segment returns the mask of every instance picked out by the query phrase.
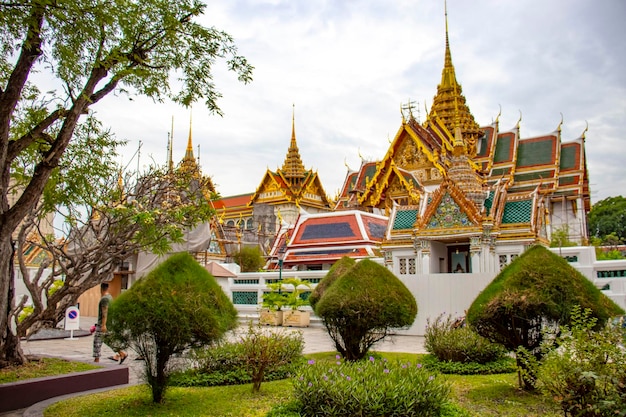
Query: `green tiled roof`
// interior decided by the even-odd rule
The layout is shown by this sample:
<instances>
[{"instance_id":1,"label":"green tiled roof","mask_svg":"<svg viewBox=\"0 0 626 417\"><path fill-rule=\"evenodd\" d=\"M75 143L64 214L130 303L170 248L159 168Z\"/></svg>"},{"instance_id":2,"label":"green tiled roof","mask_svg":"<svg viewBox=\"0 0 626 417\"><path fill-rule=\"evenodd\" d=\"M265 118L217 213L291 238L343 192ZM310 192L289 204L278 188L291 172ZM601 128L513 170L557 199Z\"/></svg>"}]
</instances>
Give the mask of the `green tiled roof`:
<instances>
[{"instance_id":1,"label":"green tiled roof","mask_svg":"<svg viewBox=\"0 0 626 417\"><path fill-rule=\"evenodd\" d=\"M493 199L495 194L493 191L489 191L488 197L487 198L484 203L484 207L486 208L488 214L489 213L490 213L493 202Z\"/></svg>"},{"instance_id":2,"label":"green tiled roof","mask_svg":"<svg viewBox=\"0 0 626 417\"><path fill-rule=\"evenodd\" d=\"M572 146L561 147L560 165L560 169L564 170L567 169L572 169L577 167L576 160L576 147Z\"/></svg>"},{"instance_id":3,"label":"green tiled roof","mask_svg":"<svg viewBox=\"0 0 626 417\"><path fill-rule=\"evenodd\" d=\"M518 167L523 166L544 165L553 163L553 152L554 140L551 136L542 140L524 141L520 141L518 148L517 161Z\"/></svg>"},{"instance_id":4,"label":"green tiled roof","mask_svg":"<svg viewBox=\"0 0 626 417\"><path fill-rule=\"evenodd\" d=\"M521 223L529 223L531 219L532 207L532 200L527 200L506 202L502 219L502 224Z\"/></svg>"},{"instance_id":5,"label":"green tiled roof","mask_svg":"<svg viewBox=\"0 0 626 417\"><path fill-rule=\"evenodd\" d=\"M520 174L514 176L515 182L531 181L535 180L551 178L554 176L552 170L546 170L548 171L543 171Z\"/></svg>"},{"instance_id":6,"label":"green tiled roof","mask_svg":"<svg viewBox=\"0 0 626 417\"><path fill-rule=\"evenodd\" d=\"M479 157L482 157L487 156L488 152L487 146L488 144L488 134L487 132L479 139L480 145L480 152L475 156Z\"/></svg>"},{"instance_id":7,"label":"green tiled roof","mask_svg":"<svg viewBox=\"0 0 626 417\"><path fill-rule=\"evenodd\" d=\"M411 229L415 223L417 218L418 213L416 209L412 209L410 210L405 210L397 211L394 219L392 231L393 230Z\"/></svg>"},{"instance_id":8,"label":"green tiled roof","mask_svg":"<svg viewBox=\"0 0 626 417\"><path fill-rule=\"evenodd\" d=\"M496 176L507 175L511 172L511 168L509 167L505 167L507 168L500 168L494 169L491 171L491 175L492 177Z\"/></svg>"},{"instance_id":9,"label":"green tiled roof","mask_svg":"<svg viewBox=\"0 0 626 417\"><path fill-rule=\"evenodd\" d=\"M513 139L513 135L508 135L500 136L497 141L495 153L493 162L495 163L507 161L511 160L510 148L511 150L511 142Z\"/></svg>"}]
</instances>

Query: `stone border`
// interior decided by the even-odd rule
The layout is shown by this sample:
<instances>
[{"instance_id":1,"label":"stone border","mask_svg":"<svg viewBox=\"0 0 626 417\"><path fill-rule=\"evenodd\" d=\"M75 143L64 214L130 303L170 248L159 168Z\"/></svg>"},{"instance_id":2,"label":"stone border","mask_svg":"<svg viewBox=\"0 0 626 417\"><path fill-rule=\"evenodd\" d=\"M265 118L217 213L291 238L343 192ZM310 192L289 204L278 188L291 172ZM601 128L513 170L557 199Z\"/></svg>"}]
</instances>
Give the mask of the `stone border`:
<instances>
[{"instance_id":1,"label":"stone border","mask_svg":"<svg viewBox=\"0 0 626 417\"><path fill-rule=\"evenodd\" d=\"M25 408L42 401L55 397L98 389L112 387L129 383L129 367L105 367L104 368L55 376L36 378L4 384L0 384L0 398L4 399L0 403L0 412L10 411Z\"/></svg>"}]
</instances>

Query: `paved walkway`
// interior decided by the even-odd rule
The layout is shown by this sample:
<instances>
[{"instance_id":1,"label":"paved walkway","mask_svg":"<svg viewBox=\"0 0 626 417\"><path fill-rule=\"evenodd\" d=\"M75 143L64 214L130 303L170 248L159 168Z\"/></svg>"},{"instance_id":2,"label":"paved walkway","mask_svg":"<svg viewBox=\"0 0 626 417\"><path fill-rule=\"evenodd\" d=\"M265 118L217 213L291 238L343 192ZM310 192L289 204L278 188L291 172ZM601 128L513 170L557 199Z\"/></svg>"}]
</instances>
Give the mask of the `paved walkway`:
<instances>
[{"instance_id":1,"label":"paved walkway","mask_svg":"<svg viewBox=\"0 0 626 417\"><path fill-rule=\"evenodd\" d=\"M71 340L63 338L40 340L21 341L24 354L59 357L74 361L93 362L92 351L93 336L75 337ZM269 331L302 332L304 340L304 353L326 352L336 350L324 327L318 323L313 323L311 327L305 328L297 328L267 327ZM387 352L425 353L423 337L417 336L396 335L387 340L374 346L374 351ZM135 360L136 355L131 351L129 357L122 366L129 366L129 385L143 383L141 376L143 361ZM36 405L26 410L17 410L12 412L0 413L0 417L41 416L43 409L49 404L41 404L40 407ZM107 346L103 344L102 351L101 366L121 366L117 363L106 358L111 356L115 353ZM87 329L97 320L89 317L81 317L81 329ZM231 334L232 339L247 331L247 324L244 324Z\"/></svg>"}]
</instances>

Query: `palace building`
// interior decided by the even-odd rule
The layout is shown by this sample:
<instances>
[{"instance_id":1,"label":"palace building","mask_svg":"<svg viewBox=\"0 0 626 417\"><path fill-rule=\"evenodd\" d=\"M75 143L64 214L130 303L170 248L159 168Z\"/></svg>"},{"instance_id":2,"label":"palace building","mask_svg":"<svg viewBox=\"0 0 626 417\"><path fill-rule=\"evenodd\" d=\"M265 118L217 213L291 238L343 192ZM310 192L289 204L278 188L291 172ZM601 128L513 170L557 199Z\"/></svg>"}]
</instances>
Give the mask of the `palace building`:
<instances>
[{"instance_id":1,"label":"palace building","mask_svg":"<svg viewBox=\"0 0 626 417\"><path fill-rule=\"evenodd\" d=\"M336 210L357 209L389 216L389 222L383 245L386 263L392 265L395 273L420 274L460 272L495 273L532 244L548 244L552 231L565 230L571 240L584 245L587 239L586 215L590 209L590 195L585 153L585 132L572 141L562 141L560 123L555 131L538 137L521 138L519 121L512 130L501 130L497 117L494 123L482 127L475 121L455 73L449 44L446 14L445 54L443 71L432 106L424 122L416 120L410 103L402 108L402 122L383 159L375 162L365 160L358 171L348 173L336 204Z\"/></svg>"},{"instance_id":2,"label":"palace building","mask_svg":"<svg viewBox=\"0 0 626 417\"><path fill-rule=\"evenodd\" d=\"M312 169L305 169L297 144L295 126L295 110L292 114L292 129L290 142L283 165L274 171L267 169L259 185L254 193L222 198L214 202L221 227L226 235L230 237L229 242L234 242L238 245L259 245L265 254L269 253L283 223L293 225L302 211L312 214L332 211L334 204L327 196L317 172ZM236 248L228 254L236 253Z\"/></svg>"}]
</instances>

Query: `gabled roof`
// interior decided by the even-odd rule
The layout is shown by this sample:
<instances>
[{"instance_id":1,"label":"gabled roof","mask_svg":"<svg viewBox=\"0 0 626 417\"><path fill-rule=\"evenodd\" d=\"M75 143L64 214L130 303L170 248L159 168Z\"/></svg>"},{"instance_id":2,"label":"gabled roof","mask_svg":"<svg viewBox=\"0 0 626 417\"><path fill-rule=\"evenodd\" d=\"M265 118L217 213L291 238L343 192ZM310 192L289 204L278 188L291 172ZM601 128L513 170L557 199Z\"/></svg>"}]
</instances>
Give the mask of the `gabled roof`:
<instances>
[{"instance_id":1,"label":"gabled roof","mask_svg":"<svg viewBox=\"0 0 626 417\"><path fill-rule=\"evenodd\" d=\"M334 212L306 215L301 215L294 226L281 232L272 250L270 257L277 258L279 253L284 254L283 267L298 265L315 265L332 263L346 255L355 258L378 256L378 247L383 240L388 221L387 217L355 210Z\"/></svg>"},{"instance_id":2,"label":"gabled roof","mask_svg":"<svg viewBox=\"0 0 626 417\"><path fill-rule=\"evenodd\" d=\"M418 234L431 234L435 233L440 234L446 230L443 234L450 233L449 229L459 229L477 228L481 226L482 216L473 202L466 197L462 191L451 180L445 180L438 189L434 192L423 216L416 223L416 228L419 229Z\"/></svg>"},{"instance_id":3,"label":"gabled roof","mask_svg":"<svg viewBox=\"0 0 626 417\"><path fill-rule=\"evenodd\" d=\"M215 262L212 261L208 263L205 267L208 271L212 275L217 278L218 277L237 277L237 275L226 268L222 266Z\"/></svg>"}]
</instances>

